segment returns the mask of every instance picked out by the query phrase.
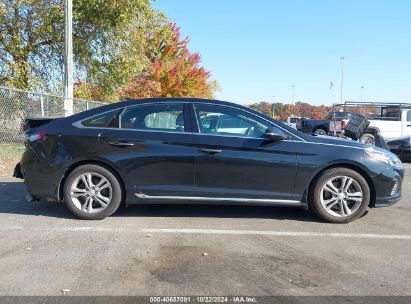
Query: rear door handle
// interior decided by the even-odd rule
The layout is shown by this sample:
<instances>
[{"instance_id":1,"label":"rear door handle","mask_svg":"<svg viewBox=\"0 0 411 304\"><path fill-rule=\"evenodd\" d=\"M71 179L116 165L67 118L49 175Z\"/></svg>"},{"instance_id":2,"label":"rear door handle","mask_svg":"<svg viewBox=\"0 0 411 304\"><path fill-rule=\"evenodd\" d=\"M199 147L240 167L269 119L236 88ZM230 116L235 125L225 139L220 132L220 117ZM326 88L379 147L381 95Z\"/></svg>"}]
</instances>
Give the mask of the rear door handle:
<instances>
[{"instance_id":1,"label":"rear door handle","mask_svg":"<svg viewBox=\"0 0 411 304\"><path fill-rule=\"evenodd\" d=\"M125 141L114 141L112 142L108 142L108 144L113 146L122 147L134 146L134 143L129 142Z\"/></svg>"},{"instance_id":2,"label":"rear door handle","mask_svg":"<svg viewBox=\"0 0 411 304\"><path fill-rule=\"evenodd\" d=\"M209 154L213 154L220 153L224 150L218 149L216 149L202 148L197 149L201 152L207 153Z\"/></svg>"}]
</instances>

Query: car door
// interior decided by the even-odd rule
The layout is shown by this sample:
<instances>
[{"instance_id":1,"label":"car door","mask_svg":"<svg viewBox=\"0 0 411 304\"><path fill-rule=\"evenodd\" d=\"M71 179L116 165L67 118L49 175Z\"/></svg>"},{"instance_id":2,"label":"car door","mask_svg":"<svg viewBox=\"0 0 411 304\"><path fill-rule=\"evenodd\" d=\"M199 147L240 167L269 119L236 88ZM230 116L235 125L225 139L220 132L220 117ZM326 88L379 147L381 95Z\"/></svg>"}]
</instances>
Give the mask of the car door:
<instances>
[{"instance_id":1,"label":"car door","mask_svg":"<svg viewBox=\"0 0 411 304\"><path fill-rule=\"evenodd\" d=\"M195 192L197 196L213 198L242 198L269 199L283 201L292 200L296 171L296 155L293 142L291 138L287 140L272 141L264 139L264 133L267 128L273 126L273 124L247 111L229 106L200 103L194 103L192 110L198 126L197 133L193 133L193 144L197 150L195 161ZM277 127L276 132L286 135L286 131Z\"/></svg>"},{"instance_id":2,"label":"car door","mask_svg":"<svg viewBox=\"0 0 411 304\"><path fill-rule=\"evenodd\" d=\"M143 104L127 107L118 115L118 128L111 127L104 129L100 136L100 142L104 146L105 152L103 157L115 165L121 174L128 194L127 200L132 201L138 199L148 199L160 196L167 196L192 195L194 188L194 158L196 151L191 145L192 141L192 135L189 131L189 120L187 116L184 103L162 103Z\"/></svg>"},{"instance_id":3,"label":"car door","mask_svg":"<svg viewBox=\"0 0 411 304\"><path fill-rule=\"evenodd\" d=\"M402 136L410 136L411 134L411 110L403 110L402 113Z\"/></svg>"}]
</instances>

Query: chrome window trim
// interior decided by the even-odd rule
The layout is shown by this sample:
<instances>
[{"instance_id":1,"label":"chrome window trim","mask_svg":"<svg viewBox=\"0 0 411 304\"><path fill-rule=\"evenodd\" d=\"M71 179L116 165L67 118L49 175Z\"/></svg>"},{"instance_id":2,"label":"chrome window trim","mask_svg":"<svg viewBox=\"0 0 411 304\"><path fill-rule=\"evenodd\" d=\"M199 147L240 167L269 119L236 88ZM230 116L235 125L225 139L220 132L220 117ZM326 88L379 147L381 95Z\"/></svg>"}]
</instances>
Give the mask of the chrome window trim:
<instances>
[{"instance_id":1,"label":"chrome window trim","mask_svg":"<svg viewBox=\"0 0 411 304\"><path fill-rule=\"evenodd\" d=\"M125 106L121 108L116 109L112 109L101 113L96 114L72 123L73 127L81 128L106 130L124 130L128 131L149 132L159 132L179 134L191 134L198 135L217 136L233 138L259 139L264 139L262 138L258 138L239 136L223 135L207 134L201 133L198 123L198 119L195 107L196 104L203 104L215 106L219 106L226 107L239 110L247 113L258 118L267 122L272 125L274 125L285 132L293 137L293 139L297 139L302 142L308 142L302 138L297 135L292 133L278 125L265 118L243 109L238 108L234 106L222 104L218 104L209 102L205 102L181 101L170 101L170 103L191 104L193 107L195 118L198 130L198 132L181 132L171 131L155 130L137 129L121 128L121 119L119 122L119 128L97 127L89 127L82 125L82 122L97 116L113 111L122 109L120 117L127 108L137 107L158 104L167 104L168 102L160 101L162 102L154 102L131 105ZM282 140L285 141L294 141L292 140Z\"/></svg>"},{"instance_id":2,"label":"chrome window trim","mask_svg":"<svg viewBox=\"0 0 411 304\"><path fill-rule=\"evenodd\" d=\"M193 132L184 132L186 131L180 132L175 131L159 130L136 129L135 128L131 129L132 128L121 128L121 117L126 110L126 109L135 107L146 106L156 104L167 104L167 102L155 102L151 103L141 104L135 105L125 106L121 108L109 110L108 111L93 115L75 122L71 124L76 128L87 129L112 130L123 130L127 131L148 132L162 133L183 134L193 134ZM121 112L119 116L119 128L101 127L91 127L85 126L81 123L84 121L100 115L102 115L116 110ZM186 103L190 103L188 102L176 102L174 103L179 103L181 104ZM183 113L184 111L184 106L183 108Z\"/></svg>"}]
</instances>

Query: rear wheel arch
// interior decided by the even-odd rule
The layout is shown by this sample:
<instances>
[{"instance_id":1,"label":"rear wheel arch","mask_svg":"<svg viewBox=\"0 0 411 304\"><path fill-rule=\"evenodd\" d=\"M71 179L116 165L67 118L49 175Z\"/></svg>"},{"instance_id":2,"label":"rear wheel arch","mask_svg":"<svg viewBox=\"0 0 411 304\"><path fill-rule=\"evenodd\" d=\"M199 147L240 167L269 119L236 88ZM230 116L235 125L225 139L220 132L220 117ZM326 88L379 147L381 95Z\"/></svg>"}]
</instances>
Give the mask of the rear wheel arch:
<instances>
[{"instance_id":1,"label":"rear wheel arch","mask_svg":"<svg viewBox=\"0 0 411 304\"><path fill-rule=\"evenodd\" d=\"M118 180L120 184L123 195L122 197L122 201L123 203L126 196L125 190L125 186L123 180L118 172L114 168L114 167L110 165L103 161L97 160L82 160L71 164L64 174L60 181L58 189L58 201L60 202L63 200L64 196L64 186L67 179L71 172L77 168L84 165L97 165L102 167L110 171Z\"/></svg>"},{"instance_id":2,"label":"rear wheel arch","mask_svg":"<svg viewBox=\"0 0 411 304\"><path fill-rule=\"evenodd\" d=\"M307 199L310 199L313 193L314 188L316 183L322 174L327 170L335 168L343 168L350 169L360 174L366 181L369 187L370 191L370 200L369 207L374 207L375 201L375 187L373 182L371 178L366 172L366 171L359 166L354 164L344 163L337 163L325 167L320 170L314 177L311 181L308 187L306 192L307 194Z\"/></svg>"}]
</instances>

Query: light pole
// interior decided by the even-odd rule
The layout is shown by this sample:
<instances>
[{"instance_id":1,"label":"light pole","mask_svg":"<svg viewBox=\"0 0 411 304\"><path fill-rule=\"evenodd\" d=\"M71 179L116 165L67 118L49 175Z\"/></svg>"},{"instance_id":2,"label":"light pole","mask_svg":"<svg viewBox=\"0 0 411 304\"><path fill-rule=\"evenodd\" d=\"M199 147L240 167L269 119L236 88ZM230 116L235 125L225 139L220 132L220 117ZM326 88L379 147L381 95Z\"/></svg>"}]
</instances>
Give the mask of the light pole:
<instances>
[{"instance_id":1,"label":"light pole","mask_svg":"<svg viewBox=\"0 0 411 304\"><path fill-rule=\"evenodd\" d=\"M294 107L294 103L295 91L295 86L293 83L292 88L292 104Z\"/></svg>"},{"instance_id":2,"label":"light pole","mask_svg":"<svg viewBox=\"0 0 411 304\"><path fill-rule=\"evenodd\" d=\"M275 118L275 96L273 96L272 112L272 118Z\"/></svg>"},{"instance_id":3,"label":"light pole","mask_svg":"<svg viewBox=\"0 0 411 304\"><path fill-rule=\"evenodd\" d=\"M69 116L73 114L73 63L72 40L72 0L64 0L65 26L65 75L64 79L65 83L64 92L64 115Z\"/></svg>"},{"instance_id":4,"label":"light pole","mask_svg":"<svg viewBox=\"0 0 411 304\"><path fill-rule=\"evenodd\" d=\"M342 105L343 101L343 93L344 77L344 62L345 58L343 57L340 58L341 62L341 89L340 102Z\"/></svg>"},{"instance_id":5,"label":"light pole","mask_svg":"<svg viewBox=\"0 0 411 304\"><path fill-rule=\"evenodd\" d=\"M363 102L363 94L364 86L361 86L361 102Z\"/></svg>"}]
</instances>

